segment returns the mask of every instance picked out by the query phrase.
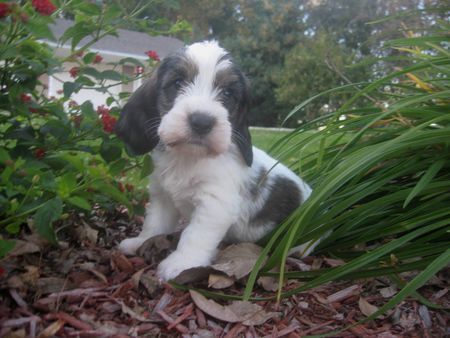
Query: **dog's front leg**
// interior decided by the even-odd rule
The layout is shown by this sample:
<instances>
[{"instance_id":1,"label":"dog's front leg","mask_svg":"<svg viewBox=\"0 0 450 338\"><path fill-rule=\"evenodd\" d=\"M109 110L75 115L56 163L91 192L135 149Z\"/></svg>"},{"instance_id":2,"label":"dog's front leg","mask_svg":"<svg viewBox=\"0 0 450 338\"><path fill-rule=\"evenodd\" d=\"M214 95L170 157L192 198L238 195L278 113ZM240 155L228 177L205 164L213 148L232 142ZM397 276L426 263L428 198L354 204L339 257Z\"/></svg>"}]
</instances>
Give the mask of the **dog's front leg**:
<instances>
[{"instance_id":1,"label":"dog's front leg","mask_svg":"<svg viewBox=\"0 0 450 338\"><path fill-rule=\"evenodd\" d=\"M177 224L179 219L179 214L169 196L163 190L156 187L152 187L150 192L151 202L147 208L143 228L138 237L125 239L119 245L119 249L124 253L130 255L134 255L141 245L148 239L157 235L169 233L172 233Z\"/></svg>"},{"instance_id":2,"label":"dog's front leg","mask_svg":"<svg viewBox=\"0 0 450 338\"><path fill-rule=\"evenodd\" d=\"M176 250L160 263L158 270L158 274L162 279L167 280L173 279L183 271L192 267L205 266L210 264L216 253L219 244L236 218L237 205L219 200L212 197L198 204L192 216L189 224L182 233Z\"/></svg>"}]
</instances>

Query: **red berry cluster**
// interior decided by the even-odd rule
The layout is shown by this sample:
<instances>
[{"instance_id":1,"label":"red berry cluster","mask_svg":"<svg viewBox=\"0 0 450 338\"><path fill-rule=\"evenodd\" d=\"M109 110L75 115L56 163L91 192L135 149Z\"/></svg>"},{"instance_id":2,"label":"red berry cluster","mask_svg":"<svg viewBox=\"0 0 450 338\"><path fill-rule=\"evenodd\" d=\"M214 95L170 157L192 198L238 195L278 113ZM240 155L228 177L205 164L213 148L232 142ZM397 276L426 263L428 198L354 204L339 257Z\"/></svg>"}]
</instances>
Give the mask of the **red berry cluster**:
<instances>
[{"instance_id":1,"label":"red berry cluster","mask_svg":"<svg viewBox=\"0 0 450 338\"><path fill-rule=\"evenodd\" d=\"M152 50L150 50L144 53L147 55L147 56L155 61L160 61L160 58L156 51Z\"/></svg>"},{"instance_id":2,"label":"red berry cluster","mask_svg":"<svg viewBox=\"0 0 450 338\"><path fill-rule=\"evenodd\" d=\"M126 192L124 191L132 192L134 190L134 186L130 184L128 184L128 183L124 186L122 182L118 182L118 187L121 192Z\"/></svg>"},{"instance_id":3,"label":"red berry cluster","mask_svg":"<svg viewBox=\"0 0 450 338\"><path fill-rule=\"evenodd\" d=\"M46 153L46 150L42 148L38 148L34 150L34 157L39 160L45 157Z\"/></svg>"},{"instance_id":4,"label":"red berry cluster","mask_svg":"<svg viewBox=\"0 0 450 338\"><path fill-rule=\"evenodd\" d=\"M78 67L72 67L69 71L70 76L73 78L74 78L78 75L80 68Z\"/></svg>"},{"instance_id":5,"label":"red berry cluster","mask_svg":"<svg viewBox=\"0 0 450 338\"><path fill-rule=\"evenodd\" d=\"M103 59L103 57L101 55L97 54L96 54L94 59L93 62L95 64L96 64L100 63Z\"/></svg>"},{"instance_id":6,"label":"red berry cluster","mask_svg":"<svg viewBox=\"0 0 450 338\"><path fill-rule=\"evenodd\" d=\"M114 117L110 115L110 110L106 107L103 105L97 107L97 112L100 116L103 126L103 130L107 133L112 133L114 130L115 125L117 121L118 120Z\"/></svg>"},{"instance_id":7,"label":"red berry cluster","mask_svg":"<svg viewBox=\"0 0 450 338\"><path fill-rule=\"evenodd\" d=\"M11 4L9 3L0 3L0 19L7 17L11 12Z\"/></svg>"},{"instance_id":8,"label":"red berry cluster","mask_svg":"<svg viewBox=\"0 0 450 338\"><path fill-rule=\"evenodd\" d=\"M31 95L23 93L22 93L20 97L21 101L26 104L30 103L32 98Z\"/></svg>"},{"instance_id":9,"label":"red berry cluster","mask_svg":"<svg viewBox=\"0 0 450 338\"><path fill-rule=\"evenodd\" d=\"M56 11L57 8L56 7L51 1L47 0L32 0L32 5L36 11L42 15L47 16L51 15L52 13Z\"/></svg>"}]
</instances>

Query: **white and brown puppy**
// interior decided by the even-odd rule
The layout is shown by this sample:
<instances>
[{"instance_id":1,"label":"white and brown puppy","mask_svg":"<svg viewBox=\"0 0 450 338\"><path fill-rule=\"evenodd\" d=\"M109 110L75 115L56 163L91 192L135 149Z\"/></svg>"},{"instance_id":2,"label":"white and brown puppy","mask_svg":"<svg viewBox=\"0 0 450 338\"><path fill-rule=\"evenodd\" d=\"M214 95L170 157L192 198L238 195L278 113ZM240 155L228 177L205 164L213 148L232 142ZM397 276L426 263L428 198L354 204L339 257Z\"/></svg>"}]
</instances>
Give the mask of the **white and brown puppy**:
<instances>
[{"instance_id":1,"label":"white and brown puppy","mask_svg":"<svg viewBox=\"0 0 450 338\"><path fill-rule=\"evenodd\" d=\"M252 146L247 119L249 103L249 86L246 78L232 61L228 53L214 41L193 44L163 60L148 81L135 92L124 107L116 128L117 133L136 155L152 151L155 169L151 177L150 195L151 199L146 215L143 229L138 237L126 239L120 243L120 249L127 254L134 254L145 240L156 235L172 232L181 218L190 221L181 236L177 249L158 266L158 273L161 278L170 280L186 269L210 264L216 253L217 247L222 240L237 242L258 240L279 224L311 194L311 188L287 168L277 162L262 151Z\"/></svg>"}]
</instances>

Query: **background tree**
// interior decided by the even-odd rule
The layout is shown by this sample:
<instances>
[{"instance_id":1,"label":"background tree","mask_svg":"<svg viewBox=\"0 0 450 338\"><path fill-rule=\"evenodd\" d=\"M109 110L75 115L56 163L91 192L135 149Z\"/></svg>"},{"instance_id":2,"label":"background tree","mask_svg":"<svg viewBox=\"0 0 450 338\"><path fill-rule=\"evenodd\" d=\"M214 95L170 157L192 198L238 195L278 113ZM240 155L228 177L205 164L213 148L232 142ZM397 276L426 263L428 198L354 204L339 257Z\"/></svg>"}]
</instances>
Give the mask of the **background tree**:
<instances>
[{"instance_id":1,"label":"background tree","mask_svg":"<svg viewBox=\"0 0 450 338\"><path fill-rule=\"evenodd\" d=\"M288 108L276 100L274 89L276 85L275 78L281 69L286 55L302 38L305 27L301 19L304 15L303 10L303 1L286 1L266 0L262 1L250 0L237 0L233 21L236 26L236 33L223 39L223 43L230 51L250 79L252 86L253 104L250 113L251 123L255 125L272 126L278 125Z\"/></svg>"},{"instance_id":2,"label":"background tree","mask_svg":"<svg viewBox=\"0 0 450 338\"><path fill-rule=\"evenodd\" d=\"M301 101L328 88L336 87L345 83L366 81L380 77L393 70L394 65L401 65L401 56L398 50L384 48L384 42L394 37L402 37L405 30L433 29L439 20L444 20L445 11L429 12L420 9L436 7L442 3L438 0L396 0L392 1L370 0L219 0L206 1L171 0L154 2L143 10L136 20L128 22L131 29L142 29L157 22L160 27L166 27L166 33L175 35L188 43L205 39L217 39L227 48L250 79L253 89L253 104L250 113L251 125L270 126L279 126L289 112ZM296 126L298 121L306 121L325 112L325 104L331 108L336 107L347 98L343 95L317 101L306 110L298 113L297 118L288 121L286 126ZM144 2L141 1L108 0L131 10ZM187 34L186 29L170 32L170 22L178 22L178 28L184 27L188 21L191 29ZM387 20L372 24L367 23L397 14L400 20ZM387 63L379 59L388 56L398 58L397 63ZM407 22L402 22L403 15L412 11L417 12L407 17ZM165 22L160 19L162 13L167 18Z\"/></svg>"}]
</instances>

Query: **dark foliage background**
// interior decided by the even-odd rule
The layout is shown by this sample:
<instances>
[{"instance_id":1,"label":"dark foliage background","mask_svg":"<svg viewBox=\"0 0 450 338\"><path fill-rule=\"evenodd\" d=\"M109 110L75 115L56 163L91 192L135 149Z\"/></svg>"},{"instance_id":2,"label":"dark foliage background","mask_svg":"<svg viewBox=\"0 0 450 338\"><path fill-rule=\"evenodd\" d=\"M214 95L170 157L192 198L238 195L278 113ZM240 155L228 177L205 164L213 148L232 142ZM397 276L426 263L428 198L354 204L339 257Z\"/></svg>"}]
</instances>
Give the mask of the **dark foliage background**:
<instances>
[{"instance_id":1,"label":"dark foliage background","mask_svg":"<svg viewBox=\"0 0 450 338\"><path fill-rule=\"evenodd\" d=\"M425 8L436 9L445 5L441 0L397 0L393 1L371 0L219 0L207 1L172 0L159 2L145 10L140 16L151 22L165 23L160 19L164 15L166 24L184 19L192 25L190 34L177 35L188 42L214 38L219 40L231 53L252 81L254 102L251 112L251 124L261 126L280 126L285 116L299 102L325 90L348 83L366 82L377 79L393 69L394 63L388 64L377 59L382 56L398 57L398 50L383 48L388 39L402 37L405 30L419 31L435 29L439 21L445 19L447 11L421 11ZM286 126L295 127L301 122L307 121L333 110L349 98L347 94L319 99L304 109L296 118L287 122ZM137 5L140 1L107 0L130 9ZM375 24L370 23L381 18L399 15L398 19L379 22ZM132 23L130 28L139 29L138 25ZM396 62L401 65L400 57Z\"/></svg>"}]
</instances>

